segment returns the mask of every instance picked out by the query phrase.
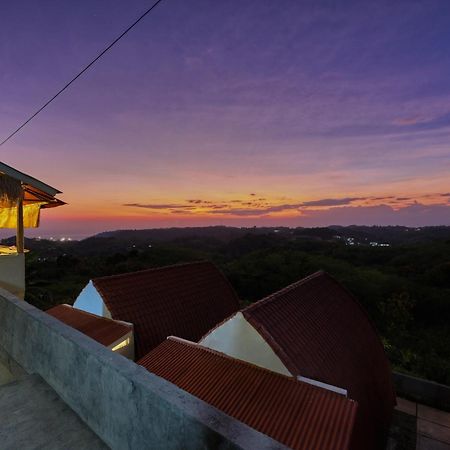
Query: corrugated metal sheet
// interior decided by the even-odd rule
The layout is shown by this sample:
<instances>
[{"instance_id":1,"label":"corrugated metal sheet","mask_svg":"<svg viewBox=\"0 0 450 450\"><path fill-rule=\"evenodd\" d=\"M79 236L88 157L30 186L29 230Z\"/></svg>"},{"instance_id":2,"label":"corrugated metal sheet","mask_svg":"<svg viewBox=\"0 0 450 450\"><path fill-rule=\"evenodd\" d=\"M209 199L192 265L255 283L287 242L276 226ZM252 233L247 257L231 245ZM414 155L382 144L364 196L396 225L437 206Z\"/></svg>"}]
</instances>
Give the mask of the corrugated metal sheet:
<instances>
[{"instance_id":1,"label":"corrugated metal sheet","mask_svg":"<svg viewBox=\"0 0 450 450\"><path fill-rule=\"evenodd\" d=\"M244 317L253 325L272 347L292 374L306 377L347 389L349 397L356 400L359 405L352 447L356 449L379 448L383 446L386 432L395 402L390 366L377 333L365 312L357 301L335 279L323 272L318 272L250 306L243 311Z\"/></svg>"},{"instance_id":2,"label":"corrugated metal sheet","mask_svg":"<svg viewBox=\"0 0 450 450\"><path fill-rule=\"evenodd\" d=\"M164 378L229 415L288 446L300 450L339 450L348 448L357 407L356 402L334 393L296 380L227 356L201 346L174 338L169 338L137 363Z\"/></svg>"},{"instance_id":3,"label":"corrugated metal sheet","mask_svg":"<svg viewBox=\"0 0 450 450\"><path fill-rule=\"evenodd\" d=\"M239 302L234 290L222 274L213 264L206 262L197 262L147 270L114 276L94 279L93 283L110 311L113 318L133 323L134 325L137 358L142 356L162 342L170 335L176 335L189 340L196 341L211 328L239 309Z\"/></svg>"},{"instance_id":4,"label":"corrugated metal sheet","mask_svg":"<svg viewBox=\"0 0 450 450\"><path fill-rule=\"evenodd\" d=\"M112 344L122 337L129 333L132 329L132 327L122 323L119 323L113 320L97 316L84 311L79 310L68 305L62 304L45 311L50 315L83 333L102 344L108 346Z\"/></svg>"}]
</instances>

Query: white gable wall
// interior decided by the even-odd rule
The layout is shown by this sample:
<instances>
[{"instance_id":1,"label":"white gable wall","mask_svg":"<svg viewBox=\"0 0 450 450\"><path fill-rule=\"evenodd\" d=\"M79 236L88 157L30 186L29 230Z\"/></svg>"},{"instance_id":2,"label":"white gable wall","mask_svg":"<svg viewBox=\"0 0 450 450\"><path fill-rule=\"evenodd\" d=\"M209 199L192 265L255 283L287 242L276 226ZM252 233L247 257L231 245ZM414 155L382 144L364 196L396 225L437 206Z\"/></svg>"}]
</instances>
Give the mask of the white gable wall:
<instances>
[{"instance_id":1,"label":"white gable wall","mask_svg":"<svg viewBox=\"0 0 450 450\"><path fill-rule=\"evenodd\" d=\"M111 319L111 314L91 280L84 288L75 301L73 307L86 312ZM108 348L134 361L134 333L132 329L130 332L120 338L109 346ZM127 322L122 322L128 325L132 325Z\"/></svg>"},{"instance_id":2,"label":"white gable wall","mask_svg":"<svg viewBox=\"0 0 450 450\"><path fill-rule=\"evenodd\" d=\"M82 291L79 295L75 301L73 306L78 309L100 316L111 318L111 314L110 312L104 303L102 298L96 289L91 280Z\"/></svg>"},{"instance_id":3,"label":"white gable wall","mask_svg":"<svg viewBox=\"0 0 450 450\"><path fill-rule=\"evenodd\" d=\"M292 376L286 367L272 349L263 338L245 318L241 312L237 313L202 339L198 344L226 354L232 357L237 358L281 374Z\"/></svg>"}]
</instances>

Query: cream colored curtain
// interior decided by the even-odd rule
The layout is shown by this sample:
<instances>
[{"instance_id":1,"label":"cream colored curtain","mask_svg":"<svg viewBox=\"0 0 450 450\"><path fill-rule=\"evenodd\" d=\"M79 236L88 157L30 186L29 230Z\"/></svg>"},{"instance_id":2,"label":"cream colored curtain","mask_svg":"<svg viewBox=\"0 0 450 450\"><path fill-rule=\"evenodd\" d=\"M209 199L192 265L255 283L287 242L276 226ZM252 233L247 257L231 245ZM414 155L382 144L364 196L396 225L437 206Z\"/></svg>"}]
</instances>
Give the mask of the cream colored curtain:
<instances>
[{"instance_id":1,"label":"cream colored curtain","mask_svg":"<svg viewBox=\"0 0 450 450\"><path fill-rule=\"evenodd\" d=\"M38 202L40 203L27 204L23 206L24 227L34 228L39 227L40 211L41 206L45 204L45 202ZM7 208L0 208L0 228L16 228L17 224L17 207L11 207Z\"/></svg>"}]
</instances>

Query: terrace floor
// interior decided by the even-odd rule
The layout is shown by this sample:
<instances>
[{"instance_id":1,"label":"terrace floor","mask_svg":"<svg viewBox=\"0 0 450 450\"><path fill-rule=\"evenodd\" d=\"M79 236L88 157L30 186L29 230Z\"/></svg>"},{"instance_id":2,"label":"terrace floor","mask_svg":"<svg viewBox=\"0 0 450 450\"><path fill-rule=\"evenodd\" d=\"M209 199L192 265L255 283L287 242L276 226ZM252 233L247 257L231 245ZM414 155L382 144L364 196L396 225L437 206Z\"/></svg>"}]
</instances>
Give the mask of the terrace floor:
<instances>
[{"instance_id":1,"label":"terrace floor","mask_svg":"<svg viewBox=\"0 0 450 450\"><path fill-rule=\"evenodd\" d=\"M2 450L33 449L60 450L104 450L108 448L81 420L60 398L44 380L36 375L29 375L8 383L7 369L0 364L0 446Z\"/></svg>"},{"instance_id":2,"label":"terrace floor","mask_svg":"<svg viewBox=\"0 0 450 450\"><path fill-rule=\"evenodd\" d=\"M401 398L397 398L397 405L392 426L389 440L387 450L450 450L450 413L433 408Z\"/></svg>"},{"instance_id":3,"label":"terrace floor","mask_svg":"<svg viewBox=\"0 0 450 450\"><path fill-rule=\"evenodd\" d=\"M55 450L63 448L67 450L98 450L108 448L79 418L38 375L26 375L18 379L12 375L7 366L0 361L0 436L1 448L7 450L44 448L48 450ZM450 413L433 408L401 398L397 398L397 404L386 450L450 450Z\"/></svg>"},{"instance_id":4,"label":"terrace floor","mask_svg":"<svg viewBox=\"0 0 450 450\"><path fill-rule=\"evenodd\" d=\"M9 370L7 366L3 364L0 359L0 387L5 384L9 383L15 380L15 378Z\"/></svg>"}]
</instances>

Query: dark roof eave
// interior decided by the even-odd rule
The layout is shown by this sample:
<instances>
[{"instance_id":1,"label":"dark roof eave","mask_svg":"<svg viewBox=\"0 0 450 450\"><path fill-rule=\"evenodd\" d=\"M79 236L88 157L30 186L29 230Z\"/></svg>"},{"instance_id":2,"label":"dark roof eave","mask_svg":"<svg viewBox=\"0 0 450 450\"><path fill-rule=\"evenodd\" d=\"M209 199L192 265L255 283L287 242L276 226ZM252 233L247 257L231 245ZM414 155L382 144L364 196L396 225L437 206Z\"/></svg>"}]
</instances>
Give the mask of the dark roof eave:
<instances>
[{"instance_id":1,"label":"dark roof eave","mask_svg":"<svg viewBox=\"0 0 450 450\"><path fill-rule=\"evenodd\" d=\"M28 184L33 187L43 191L47 194L53 196L62 193L61 191L33 177L17 170L10 166L0 161L0 172L1 172L15 179L20 181L24 184Z\"/></svg>"}]
</instances>

